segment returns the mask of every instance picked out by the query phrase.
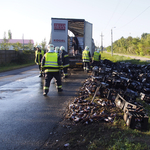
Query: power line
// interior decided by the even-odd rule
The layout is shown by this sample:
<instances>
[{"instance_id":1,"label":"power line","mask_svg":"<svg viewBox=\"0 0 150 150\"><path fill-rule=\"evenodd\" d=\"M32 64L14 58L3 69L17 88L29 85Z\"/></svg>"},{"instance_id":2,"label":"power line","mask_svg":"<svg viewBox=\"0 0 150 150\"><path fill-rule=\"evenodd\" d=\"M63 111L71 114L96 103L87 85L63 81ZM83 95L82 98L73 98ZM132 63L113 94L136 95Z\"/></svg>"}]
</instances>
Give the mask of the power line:
<instances>
[{"instance_id":1,"label":"power line","mask_svg":"<svg viewBox=\"0 0 150 150\"><path fill-rule=\"evenodd\" d=\"M129 4L121 15L119 19L117 20L115 24L117 24L117 23L126 11L131 4L133 0L131 0Z\"/></svg>"},{"instance_id":2,"label":"power line","mask_svg":"<svg viewBox=\"0 0 150 150\"><path fill-rule=\"evenodd\" d=\"M120 1L121 0L118 0L118 4L117 4L115 9L112 15L107 24L108 25L106 25L104 30L105 30L113 17L113 16L119 5Z\"/></svg>"},{"instance_id":3,"label":"power line","mask_svg":"<svg viewBox=\"0 0 150 150\"><path fill-rule=\"evenodd\" d=\"M146 11L150 6L149 6L137 16L129 22L123 26L121 27L119 28L121 28L127 25L133 21Z\"/></svg>"}]
</instances>

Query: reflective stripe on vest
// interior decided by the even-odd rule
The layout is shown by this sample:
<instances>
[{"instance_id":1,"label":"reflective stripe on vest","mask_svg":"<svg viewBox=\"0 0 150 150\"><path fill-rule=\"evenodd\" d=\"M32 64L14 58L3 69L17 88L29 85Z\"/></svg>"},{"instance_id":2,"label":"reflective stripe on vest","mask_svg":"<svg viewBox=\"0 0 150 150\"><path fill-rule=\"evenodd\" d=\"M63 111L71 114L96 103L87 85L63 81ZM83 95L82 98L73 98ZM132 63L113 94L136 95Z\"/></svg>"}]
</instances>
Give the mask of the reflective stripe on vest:
<instances>
[{"instance_id":1,"label":"reflective stripe on vest","mask_svg":"<svg viewBox=\"0 0 150 150\"><path fill-rule=\"evenodd\" d=\"M64 57L68 57L68 54L67 54L65 55L64 56Z\"/></svg>"},{"instance_id":2,"label":"reflective stripe on vest","mask_svg":"<svg viewBox=\"0 0 150 150\"><path fill-rule=\"evenodd\" d=\"M58 64L58 54L56 53L46 53L45 56L45 63L44 68L45 66L45 72L44 70L45 73L50 72L59 72L59 68L60 66Z\"/></svg>"},{"instance_id":3,"label":"reflective stripe on vest","mask_svg":"<svg viewBox=\"0 0 150 150\"><path fill-rule=\"evenodd\" d=\"M69 64L67 64L63 66L63 68L68 67L69 67Z\"/></svg>"},{"instance_id":4,"label":"reflective stripe on vest","mask_svg":"<svg viewBox=\"0 0 150 150\"><path fill-rule=\"evenodd\" d=\"M45 63L44 67L51 67L58 68L59 66L58 65L58 61L57 63L58 59L58 55L55 53L46 53L45 58Z\"/></svg>"}]
</instances>

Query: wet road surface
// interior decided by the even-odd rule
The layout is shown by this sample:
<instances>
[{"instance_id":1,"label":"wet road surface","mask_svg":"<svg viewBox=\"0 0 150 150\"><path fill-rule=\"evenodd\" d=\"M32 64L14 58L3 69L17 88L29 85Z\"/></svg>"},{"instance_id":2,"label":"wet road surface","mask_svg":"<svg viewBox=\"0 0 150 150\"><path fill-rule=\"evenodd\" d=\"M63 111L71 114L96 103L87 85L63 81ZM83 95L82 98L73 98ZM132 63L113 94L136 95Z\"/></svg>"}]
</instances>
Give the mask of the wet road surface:
<instances>
[{"instance_id":1,"label":"wet road surface","mask_svg":"<svg viewBox=\"0 0 150 150\"><path fill-rule=\"evenodd\" d=\"M44 78L39 78L38 75L39 73L37 65L11 71L0 73L0 150L32 150L39 149L45 142L48 138L50 133L57 124L58 124L62 117L65 109L68 103L75 97L80 86L82 81L83 81L87 78L87 74L82 71L73 71L68 79L63 80L62 84L64 90L62 93L58 93L56 89L55 84L51 83L50 90L47 97L44 97L42 93L43 93L42 89L44 80Z\"/></svg>"}]
</instances>

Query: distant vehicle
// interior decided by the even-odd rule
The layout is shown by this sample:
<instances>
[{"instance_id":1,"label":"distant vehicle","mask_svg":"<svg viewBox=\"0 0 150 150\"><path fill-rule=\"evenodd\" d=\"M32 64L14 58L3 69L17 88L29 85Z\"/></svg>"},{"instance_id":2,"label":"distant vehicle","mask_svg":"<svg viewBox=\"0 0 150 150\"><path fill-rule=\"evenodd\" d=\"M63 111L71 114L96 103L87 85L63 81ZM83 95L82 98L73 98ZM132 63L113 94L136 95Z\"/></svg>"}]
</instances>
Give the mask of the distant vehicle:
<instances>
[{"instance_id":1,"label":"distant vehicle","mask_svg":"<svg viewBox=\"0 0 150 150\"><path fill-rule=\"evenodd\" d=\"M95 46L94 41L92 38L92 24L88 22L83 19L77 19L59 18L51 18L51 28L50 43L54 44L56 46L64 46L69 56L70 67L72 68L80 66L82 66L82 51L84 50L85 46L89 46L89 48L91 55L92 55L95 49ZM73 53L73 49L72 45L73 37L77 34L78 36L79 45L78 52L79 52L78 54L74 56ZM71 34L73 35L70 35Z\"/></svg>"}]
</instances>

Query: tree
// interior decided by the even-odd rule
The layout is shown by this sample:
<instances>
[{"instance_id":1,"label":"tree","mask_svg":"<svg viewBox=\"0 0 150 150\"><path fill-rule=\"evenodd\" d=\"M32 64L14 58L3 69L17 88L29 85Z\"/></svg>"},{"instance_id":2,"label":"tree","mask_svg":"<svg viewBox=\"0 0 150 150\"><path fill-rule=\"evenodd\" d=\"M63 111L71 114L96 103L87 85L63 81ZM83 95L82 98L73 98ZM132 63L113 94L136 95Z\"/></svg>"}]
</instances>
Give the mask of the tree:
<instances>
[{"instance_id":1,"label":"tree","mask_svg":"<svg viewBox=\"0 0 150 150\"><path fill-rule=\"evenodd\" d=\"M45 48L46 44L46 40L45 37L41 44L43 51Z\"/></svg>"},{"instance_id":2,"label":"tree","mask_svg":"<svg viewBox=\"0 0 150 150\"><path fill-rule=\"evenodd\" d=\"M16 43L15 44L14 42L13 47L15 51L20 51L18 50L22 49L22 44L18 42Z\"/></svg>"},{"instance_id":3,"label":"tree","mask_svg":"<svg viewBox=\"0 0 150 150\"><path fill-rule=\"evenodd\" d=\"M8 39L12 39L12 34L10 30L8 30Z\"/></svg>"},{"instance_id":4,"label":"tree","mask_svg":"<svg viewBox=\"0 0 150 150\"><path fill-rule=\"evenodd\" d=\"M149 33L143 33L141 36L141 38L146 39L148 34Z\"/></svg>"},{"instance_id":5,"label":"tree","mask_svg":"<svg viewBox=\"0 0 150 150\"><path fill-rule=\"evenodd\" d=\"M33 50L33 44L31 43L31 39L28 44L28 46L29 50Z\"/></svg>"},{"instance_id":6,"label":"tree","mask_svg":"<svg viewBox=\"0 0 150 150\"><path fill-rule=\"evenodd\" d=\"M7 38L6 40L6 32L4 32L4 36L3 41L1 44L1 50L9 50L10 43L9 45L8 40Z\"/></svg>"}]
</instances>

